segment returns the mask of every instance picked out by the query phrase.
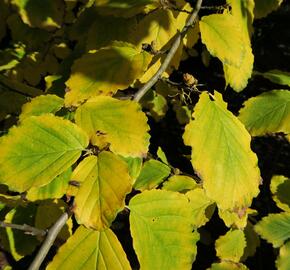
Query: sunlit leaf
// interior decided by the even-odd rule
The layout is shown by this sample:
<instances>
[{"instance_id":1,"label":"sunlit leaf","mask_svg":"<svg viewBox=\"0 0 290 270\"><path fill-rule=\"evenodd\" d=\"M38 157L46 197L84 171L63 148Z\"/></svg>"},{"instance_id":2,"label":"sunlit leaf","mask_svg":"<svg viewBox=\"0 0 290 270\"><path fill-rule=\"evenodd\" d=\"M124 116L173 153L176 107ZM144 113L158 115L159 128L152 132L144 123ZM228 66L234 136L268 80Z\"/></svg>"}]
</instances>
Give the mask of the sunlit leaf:
<instances>
[{"instance_id":1,"label":"sunlit leaf","mask_svg":"<svg viewBox=\"0 0 290 270\"><path fill-rule=\"evenodd\" d=\"M206 196L204 190L201 188L194 188L196 189L190 191L186 193L186 195L189 199L191 210L192 208L192 221L195 227L198 228L206 224L209 220L206 211L211 204L212 206L214 202ZM210 218L215 208L214 209L214 205L211 210L212 210L209 216Z\"/></svg>"},{"instance_id":2,"label":"sunlit leaf","mask_svg":"<svg viewBox=\"0 0 290 270\"><path fill-rule=\"evenodd\" d=\"M269 14L275 10L279 8L283 1L284 0L266 0L268 1L262 0L255 0L255 8L254 12L255 14L255 18L257 19L265 17Z\"/></svg>"},{"instance_id":3,"label":"sunlit leaf","mask_svg":"<svg viewBox=\"0 0 290 270\"><path fill-rule=\"evenodd\" d=\"M110 144L109 148L113 152L125 156L139 157L146 156L149 144L149 138L147 120L146 115L141 110L140 106L136 102L128 100L118 100L111 97L100 96L91 99L77 109L75 116L76 123L85 130L91 139L99 136L103 136L106 142Z\"/></svg>"},{"instance_id":4,"label":"sunlit leaf","mask_svg":"<svg viewBox=\"0 0 290 270\"><path fill-rule=\"evenodd\" d=\"M42 0L40 3L39 0L12 0L12 4L14 4L18 9L20 15L24 23L28 24L29 26L34 27L42 28L48 30L54 30L61 27L64 10L64 6L63 1L59 0L49 1L51 0Z\"/></svg>"},{"instance_id":5,"label":"sunlit leaf","mask_svg":"<svg viewBox=\"0 0 290 270\"><path fill-rule=\"evenodd\" d=\"M77 221L81 224L99 230L103 230L110 226L119 211L123 209L125 204L125 195L130 192L132 188L131 181L126 163L119 157L109 152L101 152L98 157L94 156L87 157L93 165L90 171L85 172L87 176L83 180L74 200L75 204L74 210Z\"/></svg>"},{"instance_id":6,"label":"sunlit leaf","mask_svg":"<svg viewBox=\"0 0 290 270\"><path fill-rule=\"evenodd\" d=\"M127 164L130 176L131 176L132 182L133 184L137 178L138 177L140 173L142 168L142 164L143 162L142 158L136 157L137 158L127 157L120 156Z\"/></svg>"},{"instance_id":7,"label":"sunlit leaf","mask_svg":"<svg viewBox=\"0 0 290 270\"><path fill-rule=\"evenodd\" d=\"M60 110L63 105L63 99L55 95L43 95L34 98L29 102L23 105L21 113L19 117L21 122L22 121L29 116L37 116L48 113L55 113L59 110Z\"/></svg>"},{"instance_id":8,"label":"sunlit leaf","mask_svg":"<svg viewBox=\"0 0 290 270\"><path fill-rule=\"evenodd\" d=\"M45 200L47 199L60 198L65 194L68 187L71 174L72 172L70 167L69 169L64 172L58 176L48 184L40 187L33 187L28 190L26 194L26 199L30 201Z\"/></svg>"},{"instance_id":9,"label":"sunlit leaf","mask_svg":"<svg viewBox=\"0 0 290 270\"><path fill-rule=\"evenodd\" d=\"M233 16L229 14L214 14L207 16L203 16L199 23L200 23L201 38L203 43L207 46L208 51L214 56L218 57L224 64L232 65L236 67L240 67L243 61L245 50L243 42L243 36L239 27Z\"/></svg>"},{"instance_id":10,"label":"sunlit leaf","mask_svg":"<svg viewBox=\"0 0 290 270\"><path fill-rule=\"evenodd\" d=\"M256 97L251 98L244 103L244 107L240 111L239 119L242 121L252 136L259 136L264 135L268 133L274 133L279 132L290 133L290 92L286 90L275 90L266 92Z\"/></svg>"},{"instance_id":11,"label":"sunlit leaf","mask_svg":"<svg viewBox=\"0 0 290 270\"><path fill-rule=\"evenodd\" d=\"M290 241L289 241L280 248L279 255L276 261L276 266L278 270L289 270L290 268Z\"/></svg>"},{"instance_id":12,"label":"sunlit leaf","mask_svg":"<svg viewBox=\"0 0 290 270\"><path fill-rule=\"evenodd\" d=\"M216 263L212 264L210 268L207 269L209 270L248 270L248 268L244 265L240 263L238 263L223 261L225 262Z\"/></svg>"},{"instance_id":13,"label":"sunlit leaf","mask_svg":"<svg viewBox=\"0 0 290 270\"><path fill-rule=\"evenodd\" d=\"M243 208L245 209L240 209L239 211L235 211L223 210L219 209L218 213L220 218L224 221L225 225L230 228L231 227L235 227L240 229L244 229L245 228L247 224L248 214L252 212L251 211L249 208Z\"/></svg>"},{"instance_id":14,"label":"sunlit leaf","mask_svg":"<svg viewBox=\"0 0 290 270\"><path fill-rule=\"evenodd\" d=\"M280 71L282 70L278 70L274 69L276 70L271 70L263 73L261 72L257 72L257 71L253 74L261 76L267 79L276 84L285 85L289 86L290 88L290 72Z\"/></svg>"},{"instance_id":15,"label":"sunlit leaf","mask_svg":"<svg viewBox=\"0 0 290 270\"><path fill-rule=\"evenodd\" d=\"M185 175L173 175L165 182L163 184L162 189L170 191L185 192L191 190L192 190L198 187L198 185L193 178L190 177Z\"/></svg>"},{"instance_id":16,"label":"sunlit leaf","mask_svg":"<svg viewBox=\"0 0 290 270\"><path fill-rule=\"evenodd\" d=\"M166 269L170 270L183 269L191 269L192 264L195 259L196 253L196 242L200 239L197 232L192 233L193 227L191 223L191 210L185 195L168 191L156 190L152 190L141 193L135 196L129 203L130 213L130 227L133 239L133 246L137 254L140 264L141 269Z\"/></svg>"},{"instance_id":17,"label":"sunlit leaf","mask_svg":"<svg viewBox=\"0 0 290 270\"><path fill-rule=\"evenodd\" d=\"M284 213L274 214L270 214L262 219L260 222L255 225L255 229L258 234L264 239L273 244L274 247L278 247L282 245L283 245L284 242L290 238L290 213L288 212L282 212Z\"/></svg>"},{"instance_id":18,"label":"sunlit leaf","mask_svg":"<svg viewBox=\"0 0 290 270\"><path fill-rule=\"evenodd\" d=\"M73 236L69 238L67 242L61 247L56 255L46 269L49 270L67 270L71 269L80 270L97 270L101 269L120 270L131 270L130 265L122 248L117 238L110 229L101 232L87 229L81 225L76 231Z\"/></svg>"},{"instance_id":19,"label":"sunlit leaf","mask_svg":"<svg viewBox=\"0 0 290 270\"><path fill-rule=\"evenodd\" d=\"M134 189L140 190L142 191L148 189L152 189L156 187L160 184L161 184L163 180L169 176L171 169L165 164L159 161L153 159L149 159L151 160L145 162L139 176L134 184Z\"/></svg>"},{"instance_id":20,"label":"sunlit leaf","mask_svg":"<svg viewBox=\"0 0 290 270\"><path fill-rule=\"evenodd\" d=\"M68 121L50 114L39 116L33 116L26 119L20 126L10 129L8 135L3 138L0 143L1 152L0 155L0 175L1 182L8 185L11 190L22 192L32 187L38 187L43 186L49 183L56 177L69 168L79 157L82 151L88 145L88 138L82 130L74 124Z\"/></svg>"},{"instance_id":21,"label":"sunlit leaf","mask_svg":"<svg viewBox=\"0 0 290 270\"><path fill-rule=\"evenodd\" d=\"M271 182L270 188L273 195L273 199L276 203L279 208L287 212L290 212L290 196L289 198L290 190L290 179L284 176L278 175L272 177Z\"/></svg>"},{"instance_id":22,"label":"sunlit leaf","mask_svg":"<svg viewBox=\"0 0 290 270\"><path fill-rule=\"evenodd\" d=\"M65 96L65 102L66 106L74 106L91 97L101 95L112 95L118 90L126 89L132 83L137 79L142 76L151 60L151 55L144 51L138 50L132 45L128 43L123 43L119 42L109 47L102 48L97 51L93 51L83 55L80 59L76 60L72 68L71 76L66 83L68 90Z\"/></svg>"},{"instance_id":23,"label":"sunlit leaf","mask_svg":"<svg viewBox=\"0 0 290 270\"><path fill-rule=\"evenodd\" d=\"M215 92L213 101L205 92L201 94L200 99L194 110L192 117L194 118L186 127L183 137L185 144L192 147L192 157L191 162L203 181L203 185L207 196L215 201L219 208L226 210L243 208L251 204L253 197L257 196L259 190L260 174L257 165L257 158L250 148L251 137L244 127L234 115L227 110L225 101L223 102L222 97L219 93ZM207 139L215 133L216 140Z\"/></svg>"},{"instance_id":24,"label":"sunlit leaf","mask_svg":"<svg viewBox=\"0 0 290 270\"><path fill-rule=\"evenodd\" d=\"M246 241L244 233L242 230L230 230L224 235L219 237L216 241L215 246L217 255L220 259L224 260L228 260L234 262L239 262L239 261L242 256L244 252L244 248L246 247Z\"/></svg>"}]
</instances>

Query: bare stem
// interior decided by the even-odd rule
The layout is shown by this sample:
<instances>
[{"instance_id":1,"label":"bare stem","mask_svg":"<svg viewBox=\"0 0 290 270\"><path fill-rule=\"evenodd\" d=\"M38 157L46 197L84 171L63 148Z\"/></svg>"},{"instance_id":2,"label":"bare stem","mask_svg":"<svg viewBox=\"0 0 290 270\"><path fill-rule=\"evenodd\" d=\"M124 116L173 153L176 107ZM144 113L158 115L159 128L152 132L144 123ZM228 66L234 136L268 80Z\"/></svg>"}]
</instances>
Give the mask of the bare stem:
<instances>
[{"instance_id":1,"label":"bare stem","mask_svg":"<svg viewBox=\"0 0 290 270\"><path fill-rule=\"evenodd\" d=\"M7 223L0 221L0 227L6 228L10 228L19 230L24 231L24 235L25 234L36 236L44 236L48 233L47 232L46 230L39 229L26 224L21 225L17 224Z\"/></svg>"},{"instance_id":2,"label":"bare stem","mask_svg":"<svg viewBox=\"0 0 290 270\"><path fill-rule=\"evenodd\" d=\"M159 69L153 77L141 88L140 88L134 96L134 100L138 102L140 101L140 100L146 93L158 80L166 70L168 67L178 48L183 38L189 29L189 28L193 26L195 22L202 3L202 0L197 0L196 6L189 19L186 24L182 30L176 37L164 61Z\"/></svg>"},{"instance_id":3,"label":"bare stem","mask_svg":"<svg viewBox=\"0 0 290 270\"><path fill-rule=\"evenodd\" d=\"M38 253L34 259L28 270L38 270L46 256L54 242L57 236L66 223L69 217L69 214L65 211L56 222L48 231L47 236Z\"/></svg>"}]
</instances>

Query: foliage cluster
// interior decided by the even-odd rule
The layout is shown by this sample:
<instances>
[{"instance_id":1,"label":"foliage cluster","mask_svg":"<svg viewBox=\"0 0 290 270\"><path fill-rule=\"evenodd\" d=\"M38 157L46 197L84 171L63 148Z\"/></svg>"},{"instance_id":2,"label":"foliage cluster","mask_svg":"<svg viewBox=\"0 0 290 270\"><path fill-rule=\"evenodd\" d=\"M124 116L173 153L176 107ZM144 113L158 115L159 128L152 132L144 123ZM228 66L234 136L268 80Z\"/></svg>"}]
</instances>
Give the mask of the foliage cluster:
<instances>
[{"instance_id":1,"label":"foliage cluster","mask_svg":"<svg viewBox=\"0 0 290 270\"><path fill-rule=\"evenodd\" d=\"M282 0L227 0L224 5L209 7L207 15L197 16L202 1L188 3L181 0L0 0L0 39L1 43L0 76L0 118L2 126L0 141L0 190L1 248L17 261L36 256L38 248L53 231L64 216L64 224L53 245L57 251L53 259L46 259L42 266L48 270L67 269L136 269L136 265L128 259L122 245L114 233L123 224L118 221L119 216L129 216L130 231L140 270L191 269L197 254L197 244L202 235L202 228L216 212L228 228L228 232L215 241L217 260L210 266L212 270L248 269L244 262L250 256L254 255L261 237L280 249L276 265L279 270L290 270L290 179L281 175L274 176L271 182L271 193L282 213L268 215L255 225L251 221L257 213L251 206L253 200L259 193L259 186L263 184L256 155L251 148L251 137L282 132L289 141L290 133L290 92L282 88L290 85L290 74L279 70L264 72L253 71L254 57L251 46L254 19L265 17L280 6ZM200 39L204 46L202 57L206 67L211 56L218 58L223 66L225 85L241 93L252 76L261 76L282 86L247 100L237 116L232 113L223 99L224 89L204 89L193 75L184 73L182 82L172 81L172 73L178 69L181 61L193 56L198 52L193 48ZM169 108L173 108L180 126L184 127L183 142L192 149L190 159L195 175L185 173L172 166L161 148L155 153L150 150L150 130L148 116L160 125ZM164 63L168 63L155 84L146 91L140 91L151 82ZM29 269L37 269L42 261L34 262ZM8 264L3 269L12 269Z\"/></svg>"}]
</instances>

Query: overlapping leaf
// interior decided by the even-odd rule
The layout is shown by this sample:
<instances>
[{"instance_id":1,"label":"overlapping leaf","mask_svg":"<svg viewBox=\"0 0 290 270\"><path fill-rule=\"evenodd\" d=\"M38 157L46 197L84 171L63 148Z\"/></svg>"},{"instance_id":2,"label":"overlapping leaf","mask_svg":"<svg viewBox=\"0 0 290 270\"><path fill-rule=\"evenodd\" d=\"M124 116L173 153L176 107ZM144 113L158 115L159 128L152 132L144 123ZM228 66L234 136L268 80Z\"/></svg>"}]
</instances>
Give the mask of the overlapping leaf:
<instances>
[{"instance_id":1,"label":"overlapping leaf","mask_svg":"<svg viewBox=\"0 0 290 270\"><path fill-rule=\"evenodd\" d=\"M262 18L266 16L275 10L279 8L279 7L283 1L284 0L266 0L268 1L262 0L255 0L255 11L254 9L256 19Z\"/></svg>"},{"instance_id":2,"label":"overlapping leaf","mask_svg":"<svg viewBox=\"0 0 290 270\"><path fill-rule=\"evenodd\" d=\"M156 190L146 191L136 196L130 201L129 206L131 211L130 216L130 227L133 239L133 246L137 254L140 264L141 269L190 269L195 258L196 252L196 243L199 237L197 232L192 233L191 214L191 210L185 195L180 194L168 191Z\"/></svg>"},{"instance_id":3,"label":"overlapping leaf","mask_svg":"<svg viewBox=\"0 0 290 270\"><path fill-rule=\"evenodd\" d=\"M261 76L271 81L272 82L277 84L290 86L290 72L285 72L280 70L276 70L270 70L266 72L262 73L263 72L256 72L253 74Z\"/></svg>"},{"instance_id":4,"label":"overlapping leaf","mask_svg":"<svg viewBox=\"0 0 290 270\"><path fill-rule=\"evenodd\" d=\"M117 154L125 156L140 157L145 156L148 150L149 142L149 138L147 120L146 115L142 112L140 107L136 102L127 100L118 100L111 97L100 96L91 99L77 109L75 117L76 123L85 130L93 142L98 137L102 136L104 141L108 143L111 151Z\"/></svg>"},{"instance_id":5,"label":"overlapping leaf","mask_svg":"<svg viewBox=\"0 0 290 270\"><path fill-rule=\"evenodd\" d=\"M276 203L279 208L285 211L290 212L290 196L289 198L290 190L290 179L286 177L280 175L272 176L270 188L273 195L273 199Z\"/></svg>"},{"instance_id":6,"label":"overlapping leaf","mask_svg":"<svg viewBox=\"0 0 290 270\"><path fill-rule=\"evenodd\" d=\"M231 262L223 261L225 262L216 263L212 264L210 268L207 270L248 270L248 269L244 264Z\"/></svg>"},{"instance_id":7,"label":"overlapping leaf","mask_svg":"<svg viewBox=\"0 0 290 270\"><path fill-rule=\"evenodd\" d=\"M0 175L1 182L7 184L11 190L22 192L32 187L38 187L43 186L49 183L56 177L69 168L79 157L82 151L88 145L88 137L81 129L74 124L68 121L50 114L39 116L33 116L26 119L20 126L12 128L8 134L1 140L0 167Z\"/></svg>"},{"instance_id":8,"label":"overlapping leaf","mask_svg":"<svg viewBox=\"0 0 290 270\"><path fill-rule=\"evenodd\" d=\"M203 186L208 197L216 201L219 208L224 209L238 209L250 205L252 200L259 192L258 188L260 180L259 170L257 166L257 156L251 151L250 144L251 138L247 131L237 118L228 111L221 95L216 91L213 102L206 93L202 94L193 114L194 119L186 126L183 138L186 145L192 146L192 157L191 161L193 166L197 171L203 180ZM216 139L209 139L214 135Z\"/></svg>"},{"instance_id":9,"label":"overlapping leaf","mask_svg":"<svg viewBox=\"0 0 290 270\"><path fill-rule=\"evenodd\" d=\"M47 270L66 270L70 269L81 270L97 270L101 269L120 270L131 270L130 265L122 248L117 238L110 229L101 232L88 229L82 226L76 230L73 236L69 238L67 242L61 247L51 263L48 265Z\"/></svg>"},{"instance_id":10,"label":"overlapping leaf","mask_svg":"<svg viewBox=\"0 0 290 270\"><path fill-rule=\"evenodd\" d=\"M290 269L290 241L289 241L281 247L279 251L279 255L276 261L276 266L278 270L286 270Z\"/></svg>"},{"instance_id":11,"label":"overlapping leaf","mask_svg":"<svg viewBox=\"0 0 290 270\"><path fill-rule=\"evenodd\" d=\"M110 226L112 222L115 218L118 212L124 208L126 194L130 192L132 187L131 184L131 180L126 163L119 157L109 152L101 152L98 157L94 156L87 157L83 162L91 164L91 171L83 172L86 177L81 181L81 185L75 197L75 205L74 210L77 221L81 224L99 230L103 230Z\"/></svg>"},{"instance_id":12,"label":"overlapping leaf","mask_svg":"<svg viewBox=\"0 0 290 270\"><path fill-rule=\"evenodd\" d=\"M195 181L195 180L188 176L182 175L172 175L167 181L163 183L162 189L166 190L171 191L183 192L195 189L198 185Z\"/></svg>"},{"instance_id":13,"label":"overlapping leaf","mask_svg":"<svg viewBox=\"0 0 290 270\"><path fill-rule=\"evenodd\" d=\"M240 111L239 119L242 121L252 136L259 136L264 135L268 133L283 132L287 134L290 133L290 92L286 90L275 90L266 92L256 97L252 98L245 102L244 107Z\"/></svg>"},{"instance_id":14,"label":"overlapping leaf","mask_svg":"<svg viewBox=\"0 0 290 270\"><path fill-rule=\"evenodd\" d=\"M70 77L66 84L68 88L68 91L65 96L65 102L66 106L76 106L86 99L94 96L103 95L113 95L117 90L121 90L125 89L138 78L142 76L151 60L151 57L149 53L137 49L132 45L128 43L122 43L120 42L108 47L103 48L97 51L90 52L84 55L74 63Z\"/></svg>"}]
</instances>

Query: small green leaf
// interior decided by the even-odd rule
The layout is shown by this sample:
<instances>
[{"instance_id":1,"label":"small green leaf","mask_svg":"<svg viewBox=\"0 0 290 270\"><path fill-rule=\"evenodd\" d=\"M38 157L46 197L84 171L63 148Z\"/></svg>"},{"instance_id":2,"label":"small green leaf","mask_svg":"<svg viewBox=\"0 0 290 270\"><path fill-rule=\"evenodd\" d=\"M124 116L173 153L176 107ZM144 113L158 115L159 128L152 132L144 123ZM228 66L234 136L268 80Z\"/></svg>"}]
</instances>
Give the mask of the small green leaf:
<instances>
[{"instance_id":1,"label":"small green leaf","mask_svg":"<svg viewBox=\"0 0 290 270\"><path fill-rule=\"evenodd\" d=\"M127 157L120 156L127 164L130 176L131 176L132 182L133 184L137 178L138 177L140 173L142 168L142 164L143 162L142 158L136 157L137 158Z\"/></svg>"},{"instance_id":2,"label":"small green leaf","mask_svg":"<svg viewBox=\"0 0 290 270\"><path fill-rule=\"evenodd\" d=\"M245 261L248 257L253 256L255 255L257 247L261 246L260 245L260 239L256 232L255 233L254 227L249 221L247 225L244 229L244 233L246 238L246 242L247 244L244 250L244 253L241 259L241 261Z\"/></svg>"},{"instance_id":3,"label":"small green leaf","mask_svg":"<svg viewBox=\"0 0 290 270\"><path fill-rule=\"evenodd\" d=\"M244 265L240 263L228 262L221 262L219 263L215 263L210 266L212 267L207 270L248 270L248 268Z\"/></svg>"},{"instance_id":4,"label":"small green leaf","mask_svg":"<svg viewBox=\"0 0 290 270\"><path fill-rule=\"evenodd\" d=\"M217 256L222 260L228 260L234 262L239 262L239 261L243 254L246 246L246 241L244 233L242 230L230 230L224 235L219 237L216 241L215 245Z\"/></svg>"},{"instance_id":5,"label":"small green leaf","mask_svg":"<svg viewBox=\"0 0 290 270\"><path fill-rule=\"evenodd\" d=\"M173 175L165 182L163 184L162 189L165 190L171 191L182 192L183 193L187 191L192 190L198 187L198 185L193 178L183 175Z\"/></svg>"},{"instance_id":6,"label":"small green leaf","mask_svg":"<svg viewBox=\"0 0 290 270\"><path fill-rule=\"evenodd\" d=\"M91 141L101 136L109 146L110 150L116 154L119 154L124 156L139 157L147 156L149 142L149 135L147 132L149 128L147 121L146 115L142 112L139 104L133 101L127 100L118 100L111 97L100 96L91 99L77 109L75 116L76 123L85 130L91 139Z\"/></svg>"},{"instance_id":7,"label":"small green leaf","mask_svg":"<svg viewBox=\"0 0 290 270\"><path fill-rule=\"evenodd\" d=\"M207 46L208 51L214 56L218 57L223 63L231 65L236 67L240 67L244 58L245 50L243 42L243 36L239 27L239 26L233 16L229 14L215 14L207 16L203 16L199 23L200 23L201 38L203 43ZM232 41L235 40L235 42Z\"/></svg>"},{"instance_id":8,"label":"small green leaf","mask_svg":"<svg viewBox=\"0 0 290 270\"><path fill-rule=\"evenodd\" d=\"M273 199L276 203L279 208L287 212L290 212L290 200L289 196L290 192L290 179L286 177L277 175L272 177L271 182L270 188L273 195Z\"/></svg>"},{"instance_id":9,"label":"small green leaf","mask_svg":"<svg viewBox=\"0 0 290 270\"><path fill-rule=\"evenodd\" d=\"M290 213L286 212L282 212L284 213L274 214L270 214L262 219L260 222L255 225L255 231L264 239L271 243L272 243L275 248L280 247L284 242L290 238Z\"/></svg>"},{"instance_id":10,"label":"small green leaf","mask_svg":"<svg viewBox=\"0 0 290 270\"><path fill-rule=\"evenodd\" d=\"M161 184L163 180L169 176L171 170L170 169L167 165L159 161L152 159L150 160L145 162L139 176L134 184L133 188L142 191L148 189L152 189L156 187L160 184Z\"/></svg>"},{"instance_id":11,"label":"small green leaf","mask_svg":"<svg viewBox=\"0 0 290 270\"><path fill-rule=\"evenodd\" d=\"M280 248L279 255L276 261L276 266L278 270L289 270L290 268L290 241L288 241Z\"/></svg>"},{"instance_id":12,"label":"small green leaf","mask_svg":"<svg viewBox=\"0 0 290 270\"><path fill-rule=\"evenodd\" d=\"M274 90L272 91L266 92L256 97L251 98L245 102L244 107L240 111L239 119L242 121L252 136L259 136L264 135L268 133L272 133L283 132L287 134L290 133L290 92L286 90Z\"/></svg>"},{"instance_id":13,"label":"small green leaf","mask_svg":"<svg viewBox=\"0 0 290 270\"><path fill-rule=\"evenodd\" d=\"M259 72L255 72L254 75L262 76L263 77L267 79L276 84L285 85L289 86L290 88L290 72L286 72L279 70L271 70L263 73Z\"/></svg>"},{"instance_id":14,"label":"small green leaf","mask_svg":"<svg viewBox=\"0 0 290 270\"><path fill-rule=\"evenodd\" d=\"M169 165L166 155L160 146L159 146L157 150L157 156L164 164Z\"/></svg>"},{"instance_id":15,"label":"small green leaf","mask_svg":"<svg viewBox=\"0 0 290 270\"><path fill-rule=\"evenodd\" d=\"M69 270L73 268L75 270L97 270L101 269L118 270L131 270L130 265L122 248L122 247L117 238L110 229L101 232L87 229L81 225L62 247L61 246L58 252L46 269L47 270Z\"/></svg>"},{"instance_id":16,"label":"small green leaf","mask_svg":"<svg viewBox=\"0 0 290 270\"><path fill-rule=\"evenodd\" d=\"M32 187L40 187L48 184L59 175L68 169L80 156L82 151L88 145L88 137L79 127L67 120L49 114L39 116L32 116L23 121L20 126L14 127L9 131L8 135L4 136L0 143L1 152L0 155L0 176L1 182L8 185L11 190L21 192L25 191Z\"/></svg>"},{"instance_id":17,"label":"small green leaf","mask_svg":"<svg viewBox=\"0 0 290 270\"><path fill-rule=\"evenodd\" d=\"M133 239L133 246L137 254L140 264L141 269L165 269L169 270L184 269L191 269L194 260L196 255L196 242L200 239L197 232L192 233L193 227L191 221L191 211L186 196L181 194L168 191L156 190L152 190L141 193L135 196L129 203L130 213L130 227Z\"/></svg>"},{"instance_id":18,"label":"small green leaf","mask_svg":"<svg viewBox=\"0 0 290 270\"><path fill-rule=\"evenodd\" d=\"M19 117L20 121L22 121L26 118L32 116L39 116L43 114L50 113L54 114L61 109L64 103L63 99L55 95L44 95L33 98L30 102L29 102L23 105L22 107L22 111Z\"/></svg>"},{"instance_id":19,"label":"small green leaf","mask_svg":"<svg viewBox=\"0 0 290 270\"><path fill-rule=\"evenodd\" d=\"M254 8L255 18L257 19L265 17L272 12L278 9L282 3L284 1L282 0L255 0L255 10Z\"/></svg>"},{"instance_id":20,"label":"small green leaf","mask_svg":"<svg viewBox=\"0 0 290 270\"><path fill-rule=\"evenodd\" d=\"M109 152L101 152L98 157L94 156L87 157L83 162L91 164L91 170L84 172L85 178L80 181L81 185L75 197L75 204L74 211L78 223L83 224L87 227L93 228L97 230L103 230L110 226L119 211L123 209L125 205L125 195L130 192L132 188L131 181L126 163L119 157Z\"/></svg>"}]
</instances>

